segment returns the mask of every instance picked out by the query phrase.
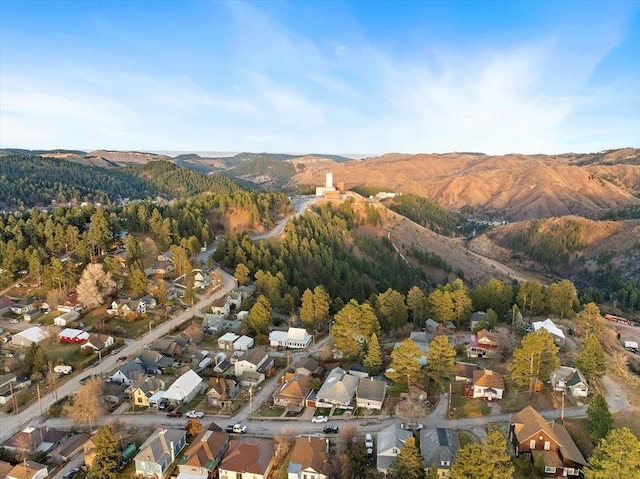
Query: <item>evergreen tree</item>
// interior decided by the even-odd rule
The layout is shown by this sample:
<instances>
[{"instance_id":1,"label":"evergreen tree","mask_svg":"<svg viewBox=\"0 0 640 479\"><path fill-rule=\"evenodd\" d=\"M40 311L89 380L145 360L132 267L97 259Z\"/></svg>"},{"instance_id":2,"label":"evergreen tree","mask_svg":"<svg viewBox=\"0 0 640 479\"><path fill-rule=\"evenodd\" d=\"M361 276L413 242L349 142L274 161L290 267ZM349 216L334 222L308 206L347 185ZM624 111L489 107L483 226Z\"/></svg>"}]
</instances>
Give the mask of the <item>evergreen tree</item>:
<instances>
[{"instance_id":1,"label":"evergreen tree","mask_svg":"<svg viewBox=\"0 0 640 479\"><path fill-rule=\"evenodd\" d=\"M345 359L353 359L357 357L362 346L371 335L380 333L380 328L377 317L369 304L359 304L356 300L352 299L335 316L335 321L331 329L331 337L336 348L342 355Z\"/></svg>"},{"instance_id":2,"label":"evergreen tree","mask_svg":"<svg viewBox=\"0 0 640 479\"><path fill-rule=\"evenodd\" d=\"M425 479L425 472L423 462L423 458L419 450L413 437L408 437L395 459L389 467L387 477L390 479Z\"/></svg>"},{"instance_id":3,"label":"evergreen tree","mask_svg":"<svg viewBox=\"0 0 640 479\"><path fill-rule=\"evenodd\" d=\"M590 422L589 429L591 437L596 444L609 433L613 427L613 418L611 414L605 397L601 394L597 394L589 405L587 411Z\"/></svg>"},{"instance_id":4,"label":"evergreen tree","mask_svg":"<svg viewBox=\"0 0 640 479\"><path fill-rule=\"evenodd\" d=\"M500 432L495 430L488 432L486 443L470 443L460 448L452 465L450 476L453 479L511 479L514 471L514 467L507 451L507 445L506 440Z\"/></svg>"},{"instance_id":5,"label":"evergreen tree","mask_svg":"<svg viewBox=\"0 0 640 479\"><path fill-rule=\"evenodd\" d=\"M460 281L461 286L451 292L451 297L453 304L453 310L457 328L459 329L462 322L468 319L472 309L472 301L464 285L461 280L457 279L454 283Z\"/></svg>"},{"instance_id":6,"label":"evergreen tree","mask_svg":"<svg viewBox=\"0 0 640 479\"><path fill-rule=\"evenodd\" d=\"M128 288L130 292L133 296L140 297L146 294L147 288L147 279L143 269L141 265L137 261L131 268L128 278Z\"/></svg>"},{"instance_id":7,"label":"evergreen tree","mask_svg":"<svg viewBox=\"0 0 640 479\"><path fill-rule=\"evenodd\" d=\"M365 369L369 374L373 376L377 375L381 373L383 368L383 362L382 351L377 337L375 333L371 336L371 340L369 341L367 353L363 361L363 365Z\"/></svg>"},{"instance_id":8,"label":"evergreen tree","mask_svg":"<svg viewBox=\"0 0 640 479\"><path fill-rule=\"evenodd\" d=\"M423 377L423 373L421 370L421 366L419 361L423 354L422 350L418 347L414 341L410 339L405 339L391 354L392 361L390 369L386 374L387 377L396 383L398 390L403 391L408 391L409 381L416 382L421 381Z\"/></svg>"},{"instance_id":9,"label":"evergreen tree","mask_svg":"<svg viewBox=\"0 0 640 479\"><path fill-rule=\"evenodd\" d=\"M247 332L254 335L261 334L267 334L271 320L271 305L268 299L264 296L260 295L247 316L246 325Z\"/></svg>"},{"instance_id":10,"label":"evergreen tree","mask_svg":"<svg viewBox=\"0 0 640 479\"><path fill-rule=\"evenodd\" d=\"M120 454L116 448L117 444L116 440L111 430L108 426L100 426L97 431L93 439L95 446L95 455L90 469L87 474L87 479L115 479L118 475L117 470Z\"/></svg>"},{"instance_id":11,"label":"evergreen tree","mask_svg":"<svg viewBox=\"0 0 640 479\"><path fill-rule=\"evenodd\" d=\"M431 293L428 298L429 310L434 319L440 322L446 322L453 321L455 317L454 305L453 300L449 291L445 291L441 289L437 289Z\"/></svg>"},{"instance_id":12,"label":"evergreen tree","mask_svg":"<svg viewBox=\"0 0 640 479\"><path fill-rule=\"evenodd\" d=\"M414 328L420 327L427 318L428 303L427 303L428 299L424 291L417 286L413 286L409 291L407 295L407 305L412 314L412 319L414 324Z\"/></svg>"},{"instance_id":13,"label":"evergreen tree","mask_svg":"<svg viewBox=\"0 0 640 479\"><path fill-rule=\"evenodd\" d=\"M307 288L303 293L301 300L301 305L299 313L299 316L302 323L308 330L312 330L314 322L315 317L314 310L314 295L312 291Z\"/></svg>"},{"instance_id":14,"label":"evergreen tree","mask_svg":"<svg viewBox=\"0 0 640 479\"><path fill-rule=\"evenodd\" d=\"M140 244L135 236L131 234L126 236L124 243L125 247L125 256L126 264L129 266L135 262L143 259L143 253Z\"/></svg>"},{"instance_id":15,"label":"evergreen tree","mask_svg":"<svg viewBox=\"0 0 640 479\"><path fill-rule=\"evenodd\" d=\"M600 339L603 331L603 323L604 319L601 315L600 308L593 302L584 305L577 318L578 323L584 328L588 337L594 335Z\"/></svg>"},{"instance_id":16,"label":"evergreen tree","mask_svg":"<svg viewBox=\"0 0 640 479\"><path fill-rule=\"evenodd\" d=\"M404 297L398 292L390 288L378 296L378 303L377 308L380 324L383 330L397 329L406 326L408 318L408 312L404 301Z\"/></svg>"},{"instance_id":17,"label":"evergreen tree","mask_svg":"<svg viewBox=\"0 0 640 479\"><path fill-rule=\"evenodd\" d=\"M521 346L514 350L513 359L507 367L509 370L513 381L520 386L533 385L533 380L537 379L545 384L550 378L551 373L560 367L560 361L558 355L559 348L555 345L553 338L549 332L543 328L539 330L528 334L521 339Z\"/></svg>"},{"instance_id":18,"label":"evergreen tree","mask_svg":"<svg viewBox=\"0 0 640 479\"><path fill-rule=\"evenodd\" d=\"M491 479L511 479L515 468L511 462L511 458L507 451L507 443L503 434L496 430L488 432L485 447L485 451L492 470Z\"/></svg>"},{"instance_id":19,"label":"evergreen tree","mask_svg":"<svg viewBox=\"0 0 640 479\"><path fill-rule=\"evenodd\" d=\"M244 285L248 284L250 271L248 267L243 263L238 263L235 270L234 275L235 279L237 280L239 285Z\"/></svg>"},{"instance_id":20,"label":"evergreen tree","mask_svg":"<svg viewBox=\"0 0 640 479\"><path fill-rule=\"evenodd\" d=\"M541 313L544 309L544 294L543 289L539 282L534 280L530 281L526 281L520 284L516 298L517 304L525 314L528 308L530 314L534 314Z\"/></svg>"},{"instance_id":21,"label":"evergreen tree","mask_svg":"<svg viewBox=\"0 0 640 479\"><path fill-rule=\"evenodd\" d=\"M583 470L586 479L637 478L640 473L640 441L627 427L611 430L607 436L600 441L589 460L589 466Z\"/></svg>"},{"instance_id":22,"label":"evergreen tree","mask_svg":"<svg viewBox=\"0 0 640 479\"><path fill-rule=\"evenodd\" d=\"M592 334L583 342L576 357L576 367L582 371L590 385L594 379L603 377L606 371L606 366L603 349L599 340L595 334Z\"/></svg>"},{"instance_id":23,"label":"evergreen tree","mask_svg":"<svg viewBox=\"0 0 640 479\"><path fill-rule=\"evenodd\" d=\"M434 338L429 345L429 351L427 355L426 373L440 390L443 390L448 383L455 372L455 359L456 353L446 336L440 335Z\"/></svg>"},{"instance_id":24,"label":"evergreen tree","mask_svg":"<svg viewBox=\"0 0 640 479\"><path fill-rule=\"evenodd\" d=\"M552 313L557 315L561 318L572 316L579 303L576 289L572 282L568 280L562 280L557 283L553 283L545 289L547 306Z\"/></svg>"}]
</instances>

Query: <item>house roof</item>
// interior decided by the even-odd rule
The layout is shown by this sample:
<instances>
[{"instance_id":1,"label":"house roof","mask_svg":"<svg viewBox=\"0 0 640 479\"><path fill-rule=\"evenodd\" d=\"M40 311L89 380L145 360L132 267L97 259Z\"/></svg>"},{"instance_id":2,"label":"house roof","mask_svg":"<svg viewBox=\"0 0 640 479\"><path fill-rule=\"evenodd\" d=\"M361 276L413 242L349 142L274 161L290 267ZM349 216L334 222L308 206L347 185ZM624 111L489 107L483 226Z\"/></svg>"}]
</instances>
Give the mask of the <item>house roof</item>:
<instances>
[{"instance_id":1,"label":"house roof","mask_svg":"<svg viewBox=\"0 0 640 479\"><path fill-rule=\"evenodd\" d=\"M37 463L32 461L25 461L18 464L9 472L8 476L23 479L29 479L33 477L41 470L47 468L47 466L42 464Z\"/></svg>"},{"instance_id":2,"label":"house roof","mask_svg":"<svg viewBox=\"0 0 640 479\"><path fill-rule=\"evenodd\" d=\"M574 386L582 382L586 385L587 384L586 380L580 371L576 368L566 366L562 366L552 374L552 378L554 374L565 382L565 385L569 387Z\"/></svg>"},{"instance_id":3,"label":"house roof","mask_svg":"<svg viewBox=\"0 0 640 479\"><path fill-rule=\"evenodd\" d=\"M486 321L486 312L484 311L476 311L471 314L471 321Z\"/></svg>"},{"instance_id":4,"label":"house roof","mask_svg":"<svg viewBox=\"0 0 640 479\"><path fill-rule=\"evenodd\" d=\"M357 397L359 398L378 401L383 401L385 396L387 386L386 382L369 377L370 378L360 378L357 387Z\"/></svg>"},{"instance_id":5,"label":"house roof","mask_svg":"<svg viewBox=\"0 0 640 479\"><path fill-rule=\"evenodd\" d=\"M154 351L143 351L137 356L135 361L144 364L147 368L155 365L157 361L164 357L160 352Z\"/></svg>"},{"instance_id":6,"label":"house roof","mask_svg":"<svg viewBox=\"0 0 640 479\"><path fill-rule=\"evenodd\" d=\"M216 395L222 399L228 399L228 390L235 388L237 384L234 380L228 378L224 378L212 377L209 381L210 390L209 393L213 390L218 394Z\"/></svg>"},{"instance_id":7,"label":"house roof","mask_svg":"<svg viewBox=\"0 0 640 479\"><path fill-rule=\"evenodd\" d=\"M215 470L218 464L218 459L224 452L228 443L229 435L225 432L216 432L207 429L202 431L192 442L190 446L185 452L181 461L180 465L205 468L211 471Z\"/></svg>"},{"instance_id":8,"label":"house roof","mask_svg":"<svg viewBox=\"0 0 640 479\"><path fill-rule=\"evenodd\" d=\"M295 374L290 377L274 395L275 396L298 398L305 398L311 389L311 377L303 374Z\"/></svg>"},{"instance_id":9,"label":"house roof","mask_svg":"<svg viewBox=\"0 0 640 479\"><path fill-rule=\"evenodd\" d=\"M234 333L230 332L225 333L225 334L218 338L218 341L227 341L234 342L240 337Z\"/></svg>"},{"instance_id":10,"label":"house roof","mask_svg":"<svg viewBox=\"0 0 640 479\"><path fill-rule=\"evenodd\" d=\"M473 372L473 376L474 386L504 390L504 379L502 375L498 373L491 370L477 370Z\"/></svg>"},{"instance_id":11,"label":"house roof","mask_svg":"<svg viewBox=\"0 0 640 479\"><path fill-rule=\"evenodd\" d=\"M15 334L14 337L17 336L23 337L30 341L35 342L39 342L47 338L49 335L46 331L39 327L35 326L24 330L24 331Z\"/></svg>"},{"instance_id":12,"label":"house roof","mask_svg":"<svg viewBox=\"0 0 640 479\"><path fill-rule=\"evenodd\" d=\"M105 346L107 342L111 337L107 335L103 335L95 333L90 333L88 338L87 341L89 343L98 349L103 349Z\"/></svg>"},{"instance_id":13,"label":"house roof","mask_svg":"<svg viewBox=\"0 0 640 479\"><path fill-rule=\"evenodd\" d=\"M130 390L140 389L144 394L154 393L160 390L164 390L165 386L164 381L158 378L150 377L145 377L138 380L131 386Z\"/></svg>"},{"instance_id":14,"label":"house roof","mask_svg":"<svg viewBox=\"0 0 640 479\"><path fill-rule=\"evenodd\" d=\"M254 344L254 339L248 336L244 335L240 337L234 342L234 345L249 347Z\"/></svg>"},{"instance_id":15,"label":"house roof","mask_svg":"<svg viewBox=\"0 0 640 479\"><path fill-rule=\"evenodd\" d=\"M225 470L242 473L248 473L264 475L268 471L271 461L275 454L275 445L273 440L270 439L246 438L231 440L229 447L220 465L220 469Z\"/></svg>"},{"instance_id":16,"label":"house roof","mask_svg":"<svg viewBox=\"0 0 640 479\"><path fill-rule=\"evenodd\" d=\"M498 341L498 336L495 334L491 332L486 329L481 329L483 330L478 331L476 335L478 343L481 340L487 340L491 342L489 343L496 344L500 341Z\"/></svg>"},{"instance_id":17,"label":"house roof","mask_svg":"<svg viewBox=\"0 0 640 479\"><path fill-rule=\"evenodd\" d=\"M268 353L259 349L253 349L245 352L237 361L247 361L257 366L267 357L268 357Z\"/></svg>"},{"instance_id":18,"label":"house roof","mask_svg":"<svg viewBox=\"0 0 640 479\"><path fill-rule=\"evenodd\" d=\"M318 370L321 366L319 362L314 359L309 357L310 358L304 358L299 360L294 363L294 366L297 370L298 368L305 369L313 373Z\"/></svg>"},{"instance_id":19,"label":"house roof","mask_svg":"<svg viewBox=\"0 0 640 479\"><path fill-rule=\"evenodd\" d=\"M7 477L12 470L14 466L7 462L0 460L0 477Z\"/></svg>"},{"instance_id":20,"label":"house roof","mask_svg":"<svg viewBox=\"0 0 640 479\"><path fill-rule=\"evenodd\" d=\"M463 377L469 379L473 379L474 372L480 369L478 365L470 363L462 362L456 362L456 371L455 375L458 377Z\"/></svg>"},{"instance_id":21,"label":"house roof","mask_svg":"<svg viewBox=\"0 0 640 479\"><path fill-rule=\"evenodd\" d=\"M160 428L155 430L151 436L144 442L134 460L138 461L156 463L162 464L166 458L172 454L171 447L172 442L175 444L181 442L186 435L186 430L178 429L168 429Z\"/></svg>"},{"instance_id":22,"label":"house roof","mask_svg":"<svg viewBox=\"0 0 640 479\"><path fill-rule=\"evenodd\" d=\"M211 303L211 307L214 308L222 308L226 306L227 305L227 301L226 298L221 297L221 298L216 299Z\"/></svg>"},{"instance_id":23,"label":"house roof","mask_svg":"<svg viewBox=\"0 0 640 479\"><path fill-rule=\"evenodd\" d=\"M417 343L429 343L433 335L424 331L414 331L410 333L409 339L410 339Z\"/></svg>"},{"instance_id":24,"label":"house roof","mask_svg":"<svg viewBox=\"0 0 640 479\"><path fill-rule=\"evenodd\" d=\"M304 341L310 336L304 328L298 328L290 327L288 330L288 339L291 340Z\"/></svg>"},{"instance_id":25,"label":"house roof","mask_svg":"<svg viewBox=\"0 0 640 479\"><path fill-rule=\"evenodd\" d=\"M182 400L190 393L198 387L204 380L194 371L190 369L178 378L167 390L164 395L165 399Z\"/></svg>"},{"instance_id":26,"label":"house roof","mask_svg":"<svg viewBox=\"0 0 640 479\"><path fill-rule=\"evenodd\" d=\"M132 379L134 375L140 373L140 374L144 372L143 366L137 362L133 361L129 361L117 368L112 375L112 376L119 372L127 378Z\"/></svg>"},{"instance_id":27,"label":"house roof","mask_svg":"<svg viewBox=\"0 0 640 479\"><path fill-rule=\"evenodd\" d=\"M269 341L285 342L287 341L289 337L287 331L286 331L275 330L270 332L269 337Z\"/></svg>"},{"instance_id":28,"label":"house roof","mask_svg":"<svg viewBox=\"0 0 640 479\"><path fill-rule=\"evenodd\" d=\"M312 470L318 473L326 474L327 442L325 439L315 438L309 437L298 437L292 450L288 470L292 469L296 471Z\"/></svg>"},{"instance_id":29,"label":"house roof","mask_svg":"<svg viewBox=\"0 0 640 479\"><path fill-rule=\"evenodd\" d=\"M435 429L424 429L420 431L420 448L424 461L425 467L434 464L440 465L440 461L445 461L452 462L455 458L457 452L460 447L457 431L445 428L439 428Z\"/></svg>"},{"instance_id":30,"label":"house roof","mask_svg":"<svg viewBox=\"0 0 640 479\"><path fill-rule=\"evenodd\" d=\"M439 323L431 318L428 318L425 323L425 327L432 329L435 329L439 327Z\"/></svg>"},{"instance_id":31,"label":"house roof","mask_svg":"<svg viewBox=\"0 0 640 479\"><path fill-rule=\"evenodd\" d=\"M2 444L3 447L9 447L19 449L31 449L35 450L43 441L43 429L32 427L27 427L11 437Z\"/></svg>"},{"instance_id":32,"label":"house roof","mask_svg":"<svg viewBox=\"0 0 640 479\"><path fill-rule=\"evenodd\" d=\"M543 321L532 322L534 323L532 325L535 331L537 331L542 328L547 330L550 333L555 336L565 339L565 336L563 331L555 325L555 323L550 319L548 318Z\"/></svg>"},{"instance_id":33,"label":"house roof","mask_svg":"<svg viewBox=\"0 0 640 479\"><path fill-rule=\"evenodd\" d=\"M347 373L342 369L338 367L332 370L318 392L317 397L320 400L329 400L339 402L347 403L351 401L358 383L358 378Z\"/></svg>"},{"instance_id":34,"label":"house roof","mask_svg":"<svg viewBox=\"0 0 640 479\"><path fill-rule=\"evenodd\" d=\"M522 443L540 431L544 431L560 447L564 457L576 463L586 465L586 461L569 435L565 427L552 421L551 423L547 422L540 413L531 406L527 406L513 417L511 422L514 427L514 432L519 443Z\"/></svg>"}]
</instances>

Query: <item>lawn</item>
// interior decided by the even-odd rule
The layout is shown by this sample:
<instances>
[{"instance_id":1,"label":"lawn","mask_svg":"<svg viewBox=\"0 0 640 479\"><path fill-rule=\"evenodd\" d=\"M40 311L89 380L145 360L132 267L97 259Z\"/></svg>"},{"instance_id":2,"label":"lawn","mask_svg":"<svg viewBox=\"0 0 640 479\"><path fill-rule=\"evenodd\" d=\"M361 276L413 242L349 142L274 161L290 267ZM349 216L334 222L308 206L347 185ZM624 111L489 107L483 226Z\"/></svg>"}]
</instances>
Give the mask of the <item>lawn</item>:
<instances>
[{"instance_id":1,"label":"lawn","mask_svg":"<svg viewBox=\"0 0 640 479\"><path fill-rule=\"evenodd\" d=\"M595 446L589 435L588 428L588 419L565 419L564 424L579 449L585 457L589 457L593 452Z\"/></svg>"},{"instance_id":2,"label":"lawn","mask_svg":"<svg viewBox=\"0 0 640 479\"><path fill-rule=\"evenodd\" d=\"M284 414L285 408L280 406L268 406L260 410L259 415L259 416L264 417L280 417Z\"/></svg>"},{"instance_id":3,"label":"lawn","mask_svg":"<svg viewBox=\"0 0 640 479\"><path fill-rule=\"evenodd\" d=\"M480 399L469 399L464 397L464 386L461 382L457 382L452 385L451 408L452 418L456 419L468 417L478 417L487 415L492 411L486 400Z\"/></svg>"},{"instance_id":4,"label":"lawn","mask_svg":"<svg viewBox=\"0 0 640 479\"><path fill-rule=\"evenodd\" d=\"M504 413L509 413L518 412L527 406L530 405L539 411L553 409L554 407L550 391L545 390L531 394L526 387L519 387L509 380L505 379L505 391L503 399L500 401L501 411Z\"/></svg>"}]
</instances>

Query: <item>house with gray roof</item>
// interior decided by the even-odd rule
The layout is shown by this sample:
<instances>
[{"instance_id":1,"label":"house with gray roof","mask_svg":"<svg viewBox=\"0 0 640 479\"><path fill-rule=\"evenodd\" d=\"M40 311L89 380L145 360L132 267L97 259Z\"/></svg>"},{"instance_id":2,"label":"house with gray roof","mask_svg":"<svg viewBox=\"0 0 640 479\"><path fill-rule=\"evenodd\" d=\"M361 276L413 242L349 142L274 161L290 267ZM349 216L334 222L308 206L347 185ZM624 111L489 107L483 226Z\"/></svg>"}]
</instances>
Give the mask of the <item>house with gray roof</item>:
<instances>
[{"instance_id":1,"label":"house with gray roof","mask_svg":"<svg viewBox=\"0 0 640 479\"><path fill-rule=\"evenodd\" d=\"M363 408L381 410L387 390L387 383L384 381L378 380L371 377L361 378L360 377L356 391L356 405Z\"/></svg>"},{"instance_id":2,"label":"house with gray roof","mask_svg":"<svg viewBox=\"0 0 640 479\"><path fill-rule=\"evenodd\" d=\"M380 431L377 436L376 448L377 454L377 460L376 467L378 471L386 474L391 464L395 459L408 438L413 437L412 431L401 429L400 425L396 423L389 426Z\"/></svg>"},{"instance_id":3,"label":"house with gray roof","mask_svg":"<svg viewBox=\"0 0 640 479\"><path fill-rule=\"evenodd\" d=\"M144 477L155 477L162 479L170 466L175 460L178 454L186 446L186 430L180 429L168 429L160 428L155 430L151 436L143 443L134 459L135 465L135 474Z\"/></svg>"},{"instance_id":4,"label":"house with gray roof","mask_svg":"<svg viewBox=\"0 0 640 479\"><path fill-rule=\"evenodd\" d=\"M130 361L118 367L115 371L108 379L112 382L116 382L122 384L126 386L131 386L132 382L133 382L144 374L145 370L141 364L135 361Z\"/></svg>"},{"instance_id":5,"label":"house with gray roof","mask_svg":"<svg viewBox=\"0 0 640 479\"><path fill-rule=\"evenodd\" d=\"M352 404L355 392L359 379L355 376L349 374L341 368L337 367L330 372L316 396L316 403L318 407L330 407L349 408Z\"/></svg>"},{"instance_id":6,"label":"house with gray roof","mask_svg":"<svg viewBox=\"0 0 640 479\"><path fill-rule=\"evenodd\" d=\"M457 431L445 428L438 428L434 429L422 429L420 432L420 449L423 457L425 468L435 465L438 470L438 477L447 477L452 463L455 459L457 452L460 447Z\"/></svg>"}]
</instances>

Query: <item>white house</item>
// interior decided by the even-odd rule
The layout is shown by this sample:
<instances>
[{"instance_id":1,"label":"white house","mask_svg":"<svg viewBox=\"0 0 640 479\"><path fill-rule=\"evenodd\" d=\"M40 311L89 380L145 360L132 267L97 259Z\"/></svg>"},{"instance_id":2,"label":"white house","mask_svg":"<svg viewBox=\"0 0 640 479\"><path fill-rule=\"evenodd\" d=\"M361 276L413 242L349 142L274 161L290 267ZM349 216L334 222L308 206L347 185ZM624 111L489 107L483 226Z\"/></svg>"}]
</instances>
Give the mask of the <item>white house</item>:
<instances>
[{"instance_id":1,"label":"white house","mask_svg":"<svg viewBox=\"0 0 640 479\"><path fill-rule=\"evenodd\" d=\"M473 373L473 398L484 398L488 400L502 399L505 389L503 376L500 374L491 370L475 370Z\"/></svg>"},{"instance_id":2,"label":"white house","mask_svg":"<svg viewBox=\"0 0 640 479\"><path fill-rule=\"evenodd\" d=\"M558 327L555 324L551 319L548 318L544 321L537 321L532 324L534 331L537 331L541 329L546 329L553 337L556 344L560 345L564 345L566 338L563 331Z\"/></svg>"},{"instance_id":3,"label":"white house","mask_svg":"<svg viewBox=\"0 0 640 479\"><path fill-rule=\"evenodd\" d=\"M103 335L95 333L90 333L88 338L86 342L82 345L82 349L86 347L91 348L95 352L100 351L113 345L114 343L114 337L107 335Z\"/></svg>"},{"instance_id":4,"label":"white house","mask_svg":"<svg viewBox=\"0 0 640 479\"><path fill-rule=\"evenodd\" d=\"M589 388L588 384L582 373L576 368L565 366L561 366L560 368L552 373L550 380L553 390L558 391L566 391L574 397L588 397Z\"/></svg>"},{"instance_id":5,"label":"white house","mask_svg":"<svg viewBox=\"0 0 640 479\"><path fill-rule=\"evenodd\" d=\"M241 386L249 386L256 385L264 381L266 370L271 363L267 352L257 349L251 349L245 353L234 363L234 370L235 374L238 379Z\"/></svg>"},{"instance_id":6,"label":"white house","mask_svg":"<svg viewBox=\"0 0 640 479\"><path fill-rule=\"evenodd\" d=\"M147 311L147 303L142 300L118 299L112 302L111 307L107 309L107 313L111 315L145 314Z\"/></svg>"},{"instance_id":7,"label":"white house","mask_svg":"<svg viewBox=\"0 0 640 479\"><path fill-rule=\"evenodd\" d=\"M46 331L39 327L31 327L21 332L14 334L11 339L12 344L16 346L28 347L35 343L36 344L46 339L49 335Z\"/></svg>"},{"instance_id":8,"label":"white house","mask_svg":"<svg viewBox=\"0 0 640 479\"><path fill-rule=\"evenodd\" d=\"M330 407L335 406L344 409L350 407L358 384L359 378L346 372L342 368L336 367L329 374L322 385L316 396L316 405L323 407Z\"/></svg>"},{"instance_id":9,"label":"white house","mask_svg":"<svg viewBox=\"0 0 640 479\"><path fill-rule=\"evenodd\" d=\"M54 319L54 325L63 327L67 327L75 321L80 317L80 313L74 310L72 310L61 315L55 318Z\"/></svg>"},{"instance_id":10,"label":"white house","mask_svg":"<svg viewBox=\"0 0 640 479\"><path fill-rule=\"evenodd\" d=\"M201 391L204 386L204 381L194 370L189 370L181 376L175 381L169 387L164 393L163 398L170 403L177 404L187 404Z\"/></svg>"},{"instance_id":11,"label":"white house","mask_svg":"<svg viewBox=\"0 0 640 479\"><path fill-rule=\"evenodd\" d=\"M211 307L211 312L208 314L225 318L229 315L230 311L230 304L223 298L218 298L212 302Z\"/></svg>"},{"instance_id":12,"label":"white house","mask_svg":"<svg viewBox=\"0 0 640 479\"><path fill-rule=\"evenodd\" d=\"M285 347L295 349L305 349L310 345L313 338L304 328L296 328L290 327L287 332L281 331L272 331L269 336L270 343L271 347Z\"/></svg>"},{"instance_id":13,"label":"white house","mask_svg":"<svg viewBox=\"0 0 640 479\"><path fill-rule=\"evenodd\" d=\"M234 349L233 345L239 337L236 333L228 332L218 338L218 345L219 349L228 350L232 350Z\"/></svg>"},{"instance_id":14,"label":"white house","mask_svg":"<svg viewBox=\"0 0 640 479\"><path fill-rule=\"evenodd\" d=\"M211 284L211 280L207 274L200 269L195 269L191 271L194 273L194 280L193 287L197 289L203 289L207 287Z\"/></svg>"},{"instance_id":15,"label":"white house","mask_svg":"<svg viewBox=\"0 0 640 479\"><path fill-rule=\"evenodd\" d=\"M233 343L233 349L237 351L246 351L253 347L254 345L254 339L248 336L244 335L240 337Z\"/></svg>"},{"instance_id":16,"label":"white house","mask_svg":"<svg viewBox=\"0 0 640 479\"><path fill-rule=\"evenodd\" d=\"M387 390L387 383L372 377L363 377L359 379L356 391L356 406L369 409L381 410Z\"/></svg>"}]
</instances>

